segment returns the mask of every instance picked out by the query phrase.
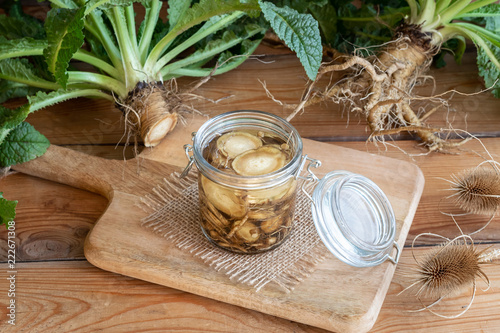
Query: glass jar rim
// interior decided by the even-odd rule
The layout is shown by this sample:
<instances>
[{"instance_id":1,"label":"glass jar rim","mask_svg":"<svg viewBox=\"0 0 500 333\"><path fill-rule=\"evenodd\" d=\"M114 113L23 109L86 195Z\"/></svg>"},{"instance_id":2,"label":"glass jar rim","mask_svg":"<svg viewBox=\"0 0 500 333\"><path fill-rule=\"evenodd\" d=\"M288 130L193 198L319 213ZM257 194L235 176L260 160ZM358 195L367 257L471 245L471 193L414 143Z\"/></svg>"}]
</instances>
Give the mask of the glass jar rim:
<instances>
[{"instance_id":1,"label":"glass jar rim","mask_svg":"<svg viewBox=\"0 0 500 333\"><path fill-rule=\"evenodd\" d=\"M199 171L212 181L223 183L230 187L232 183L237 183L237 188L252 189L258 189L276 185L285 182L292 176L294 176L300 165L302 156L302 140L297 130L288 122L282 118L273 114L267 112L252 110L237 110L220 114L210 119L202 125L193 138L193 154L195 163ZM208 141L215 135L234 127L240 126L242 121L246 122L242 125L251 126L265 125L268 129L285 134L293 143L292 148L294 152L291 160L284 166L278 170L264 175L254 176L246 176L231 174L220 170L211 165L203 156L203 150Z\"/></svg>"}]
</instances>

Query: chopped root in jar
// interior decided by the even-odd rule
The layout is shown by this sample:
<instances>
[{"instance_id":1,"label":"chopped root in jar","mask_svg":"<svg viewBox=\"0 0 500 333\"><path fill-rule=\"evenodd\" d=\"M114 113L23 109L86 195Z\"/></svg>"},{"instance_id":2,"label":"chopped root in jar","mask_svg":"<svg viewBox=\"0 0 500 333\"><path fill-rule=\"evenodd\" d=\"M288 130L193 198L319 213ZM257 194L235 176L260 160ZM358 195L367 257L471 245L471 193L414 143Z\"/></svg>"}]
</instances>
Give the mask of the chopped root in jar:
<instances>
[{"instance_id":1,"label":"chopped root in jar","mask_svg":"<svg viewBox=\"0 0 500 333\"><path fill-rule=\"evenodd\" d=\"M236 235L241 239L248 243L252 243L258 240L260 236L260 234L259 230L253 223L249 222L247 222L240 228L236 231Z\"/></svg>"},{"instance_id":2,"label":"chopped root in jar","mask_svg":"<svg viewBox=\"0 0 500 333\"><path fill-rule=\"evenodd\" d=\"M250 150L237 156L232 163L232 168L237 174L245 176L257 176L271 173L282 168L286 163L287 159L287 155L281 151L281 150L271 146L264 146L258 149Z\"/></svg>"},{"instance_id":3,"label":"chopped root in jar","mask_svg":"<svg viewBox=\"0 0 500 333\"><path fill-rule=\"evenodd\" d=\"M262 141L256 136L246 132L232 131L221 136L217 141L217 149L225 156L230 159L232 159L241 154L249 150L257 149L262 146Z\"/></svg>"},{"instance_id":4,"label":"chopped root in jar","mask_svg":"<svg viewBox=\"0 0 500 333\"><path fill-rule=\"evenodd\" d=\"M202 190L207 200L218 210L230 216L242 218L246 213L245 204L241 198L236 191L222 186L218 185L212 181L200 174Z\"/></svg>"}]
</instances>

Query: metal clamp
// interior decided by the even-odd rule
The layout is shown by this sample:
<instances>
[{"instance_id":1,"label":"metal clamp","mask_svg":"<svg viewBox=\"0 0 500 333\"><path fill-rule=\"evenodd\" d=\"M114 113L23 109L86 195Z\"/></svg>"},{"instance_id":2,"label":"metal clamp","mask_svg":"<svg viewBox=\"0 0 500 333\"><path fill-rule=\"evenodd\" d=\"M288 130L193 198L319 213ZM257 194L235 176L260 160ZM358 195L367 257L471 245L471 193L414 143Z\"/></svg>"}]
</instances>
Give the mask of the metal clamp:
<instances>
[{"instance_id":1,"label":"metal clamp","mask_svg":"<svg viewBox=\"0 0 500 333\"><path fill-rule=\"evenodd\" d=\"M186 144L182 147L184 147L185 153L188 160L188 164L187 165L184 169L180 176L180 178L184 178L189 172L191 169L194 162L194 157L192 154L193 150L193 146L189 144Z\"/></svg>"},{"instance_id":2,"label":"metal clamp","mask_svg":"<svg viewBox=\"0 0 500 333\"><path fill-rule=\"evenodd\" d=\"M394 258L390 256L388 256L387 260L391 261L392 263L397 264L400 258L401 253L401 249L399 245L395 240L393 243L393 245L396 249L396 254Z\"/></svg>"},{"instance_id":3,"label":"metal clamp","mask_svg":"<svg viewBox=\"0 0 500 333\"><path fill-rule=\"evenodd\" d=\"M311 196L305 188L306 185L310 185L320 180L315 174L311 168L317 168L321 166L321 161L319 160L310 158L305 154L302 158L301 164L296 174L295 175L295 179L299 179L304 180L301 187L301 191L314 203L314 202ZM307 172L307 176L302 176L300 175L307 161L309 162L306 168Z\"/></svg>"}]
</instances>

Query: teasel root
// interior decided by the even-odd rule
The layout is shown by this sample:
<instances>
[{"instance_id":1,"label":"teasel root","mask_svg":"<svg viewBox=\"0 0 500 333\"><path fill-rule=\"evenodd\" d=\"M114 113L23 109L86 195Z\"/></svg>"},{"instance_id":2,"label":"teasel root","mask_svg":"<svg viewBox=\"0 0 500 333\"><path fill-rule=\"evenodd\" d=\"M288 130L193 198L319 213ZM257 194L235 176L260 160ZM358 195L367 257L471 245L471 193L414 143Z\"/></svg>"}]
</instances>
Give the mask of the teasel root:
<instances>
[{"instance_id":1,"label":"teasel root","mask_svg":"<svg viewBox=\"0 0 500 333\"><path fill-rule=\"evenodd\" d=\"M449 239L439 235L431 233L423 233L416 236L411 247L419 237L424 235L431 236L435 236L446 240L447 241L429 251L420 262L413 253L413 257L417 264L417 268L412 275L412 284L399 293L401 294L409 290L416 290L415 295L417 299L422 303L422 308L410 312L417 312L427 310L440 317L449 319L458 317L464 314L472 306L476 291L476 282L477 278L483 279L487 285L486 291L490 286L490 282L487 276L482 269L482 265L489 263L495 259L500 257L500 249L494 249L488 248L480 250L475 246L472 238L468 235L463 234L453 239ZM456 315L447 316L430 309L444 299L458 295L467 290L472 290L471 300L464 310ZM428 305L423 304L422 297L427 297L436 300Z\"/></svg>"}]
</instances>

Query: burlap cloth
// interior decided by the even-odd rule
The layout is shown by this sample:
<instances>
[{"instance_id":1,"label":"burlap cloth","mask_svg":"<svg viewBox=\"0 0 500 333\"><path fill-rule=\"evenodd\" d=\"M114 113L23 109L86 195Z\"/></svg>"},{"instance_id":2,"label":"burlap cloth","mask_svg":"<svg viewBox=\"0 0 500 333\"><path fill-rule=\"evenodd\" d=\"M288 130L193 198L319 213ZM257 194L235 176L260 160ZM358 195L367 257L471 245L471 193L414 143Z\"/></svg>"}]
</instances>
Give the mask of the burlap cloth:
<instances>
[{"instance_id":1,"label":"burlap cloth","mask_svg":"<svg viewBox=\"0 0 500 333\"><path fill-rule=\"evenodd\" d=\"M218 271L224 272L229 278L254 287L258 291L269 283L276 283L288 292L314 271L316 265L329 253L318 236L312 220L311 204L308 198L300 191L297 196L296 210L292 232L282 245L270 251L259 254L250 255L233 253L220 248L208 241L202 232L199 221L199 210L197 176L197 171L191 171L187 177L180 179L178 173L172 174L153 190L152 194L143 198L142 202L152 213L142 220L142 226L165 238L179 248L190 253Z\"/></svg>"}]
</instances>

